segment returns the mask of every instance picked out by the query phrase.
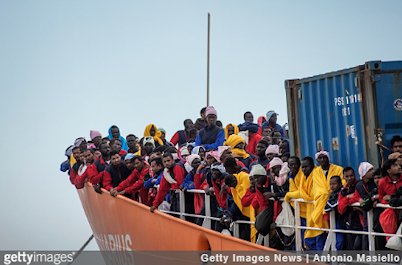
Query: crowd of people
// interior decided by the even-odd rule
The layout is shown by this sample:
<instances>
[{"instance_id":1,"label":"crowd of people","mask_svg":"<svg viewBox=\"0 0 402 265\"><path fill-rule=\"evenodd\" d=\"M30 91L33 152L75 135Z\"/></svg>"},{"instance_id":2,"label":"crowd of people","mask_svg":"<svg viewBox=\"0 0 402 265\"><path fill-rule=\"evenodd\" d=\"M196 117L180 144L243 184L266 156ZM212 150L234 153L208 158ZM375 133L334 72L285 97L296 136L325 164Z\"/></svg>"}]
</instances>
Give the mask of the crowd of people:
<instances>
[{"instance_id":1,"label":"crowd of people","mask_svg":"<svg viewBox=\"0 0 402 265\"><path fill-rule=\"evenodd\" d=\"M255 123L252 112L244 112L244 122L240 124L231 123L223 127L213 106L202 109L195 123L190 118L183 121L184 128L175 133L169 142L166 138L166 131L153 124L147 125L141 138L133 134L122 137L118 126L111 126L106 137L96 130L90 130L90 142L80 136L66 151L67 160L61 164L61 171L68 172L72 184L78 189L83 188L86 182L90 182L99 194L104 188L113 196L122 195L149 206L151 212L162 209L178 212L180 204L178 190L185 191L186 213L205 215L204 195L186 192L193 189L204 190L210 197L211 215L220 219L212 222L212 229L220 232L226 229L230 232L232 222L236 220L253 221L256 225L240 224L240 238L255 242L258 234L269 235L271 247L290 250L295 247L294 236L275 226L276 221L285 209L280 199L294 207L293 199L305 199L300 205L300 222L304 227L329 228L329 212L334 211L336 215L336 227L340 229L368 231L367 211L374 210L373 231L395 234L401 222L402 211L392 208L375 208L377 203L389 204L394 207L402 206L402 138L398 134L393 137L391 143L392 152L381 168L376 169L370 162L362 162L358 168L342 167L331 162L328 151L320 150L313 156L300 158L289 153L288 127L277 124L277 112L269 111ZM336 249L361 250L368 249L367 237L363 235L336 233ZM302 230L303 248L310 250L323 250L327 234L324 230ZM376 249L385 249L387 237L376 237ZM186 217L187 221L202 225L203 218Z\"/></svg>"}]
</instances>

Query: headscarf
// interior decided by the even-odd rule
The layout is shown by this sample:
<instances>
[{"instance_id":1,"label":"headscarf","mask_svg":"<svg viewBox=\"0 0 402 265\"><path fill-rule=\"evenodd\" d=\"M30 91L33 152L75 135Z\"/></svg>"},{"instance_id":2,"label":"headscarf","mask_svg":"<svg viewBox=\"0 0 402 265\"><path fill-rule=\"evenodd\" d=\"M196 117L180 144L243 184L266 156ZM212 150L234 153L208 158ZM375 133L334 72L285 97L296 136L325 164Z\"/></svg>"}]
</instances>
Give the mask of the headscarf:
<instances>
[{"instance_id":1,"label":"headscarf","mask_svg":"<svg viewBox=\"0 0 402 265\"><path fill-rule=\"evenodd\" d=\"M232 147L231 148L231 150L235 157L242 158L244 159L250 157L250 155L243 149L235 148L238 144L243 143L245 144L245 142L244 138L238 135L232 134L234 135L230 135L229 137L224 144L224 145Z\"/></svg>"},{"instance_id":2,"label":"headscarf","mask_svg":"<svg viewBox=\"0 0 402 265\"><path fill-rule=\"evenodd\" d=\"M278 145L272 145L272 144L268 146L265 152L266 156L268 154L273 154L280 155L280 151L279 151L280 149Z\"/></svg>"},{"instance_id":3,"label":"headscarf","mask_svg":"<svg viewBox=\"0 0 402 265\"><path fill-rule=\"evenodd\" d=\"M86 141L84 137L81 137L77 138L74 142L74 147L79 147L82 143L82 142Z\"/></svg>"},{"instance_id":4,"label":"headscarf","mask_svg":"<svg viewBox=\"0 0 402 265\"><path fill-rule=\"evenodd\" d=\"M219 157L218 161L220 162L220 159L223 153L224 152L229 149L231 148L228 146L219 146L217 152L218 157Z\"/></svg>"},{"instance_id":5,"label":"headscarf","mask_svg":"<svg viewBox=\"0 0 402 265\"><path fill-rule=\"evenodd\" d=\"M117 127L119 130L119 134L118 138L122 143L122 150L128 151L128 146L125 138L121 136L120 130L116 125L112 125L109 129L108 132L108 136L109 140L112 140L113 138L112 133L112 129L113 127Z\"/></svg>"},{"instance_id":6,"label":"headscarf","mask_svg":"<svg viewBox=\"0 0 402 265\"><path fill-rule=\"evenodd\" d=\"M226 126L224 131L225 133L225 139L228 139L229 137L228 132L230 126L231 128L231 125L234 129L234 134L238 134L239 133L239 129L237 125L232 123L231 123L227 125Z\"/></svg>"},{"instance_id":7,"label":"headscarf","mask_svg":"<svg viewBox=\"0 0 402 265\"><path fill-rule=\"evenodd\" d=\"M202 159L201 158L198 154L190 154L192 155L188 155L186 158L186 162L191 166L193 161L198 158L198 159Z\"/></svg>"},{"instance_id":8,"label":"headscarf","mask_svg":"<svg viewBox=\"0 0 402 265\"><path fill-rule=\"evenodd\" d=\"M290 171L289 167L287 162L284 162L281 167L281 169L279 173L279 177L275 177L275 183L279 186L281 186L286 182L288 174Z\"/></svg>"},{"instance_id":9,"label":"headscarf","mask_svg":"<svg viewBox=\"0 0 402 265\"><path fill-rule=\"evenodd\" d=\"M223 164L219 163L220 164L212 164L211 166L211 170L214 169L220 171L221 173L225 173L226 171L225 166L224 168Z\"/></svg>"},{"instance_id":10,"label":"headscarf","mask_svg":"<svg viewBox=\"0 0 402 265\"><path fill-rule=\"evenodd\" d=\"M326 151L320 151L316 153L315 156L316 161L320 155L324 155L328 157L328 160L330 160L330 156L328 152Z\"/></svg>"},{"instance_id":11,"label":"headscarf","mask_svg":"<svg viewBox=\"0 0 402 265\"><path fill-rule=\"evenodd\" d=\"M262 116L260 116L257 120L258 125L261 126L262 126L263 123L266 122L266 117Z\"/></svg>"},{"instance_id":12,"label":"headscarf","mask_svg":"<svg viewBox=\"0 0 402 265\"><path fill-rule=\"evenodd\" d=\"M153 136L155 143L158 143L160 145L164 145L162 140L160 139L161 133L154 124L148 124L145 129L144 132L144 137L149 136L151 136L150 132L152 128L155 130L155 135Z\"/></svg>"},{"instance_id":13,"label":"headscarf","mask_svg":"<svg viewBox=\"0 0 402 265\"><path fill-rule=\"evenodd\" d=\"M207 152L205 157L211 156L218 162L220 162L220 157L218 153L218 151L209 151L211 152Z\"/></svg>"},{"instance_id":14,"label":"headscarf","mask_svg":"<svg viewBox=\"0 0 402 265\"><path fill-rule=\"evenodd\" d=\"M69 157L72 155L72 150L74 147L75 146L71 145L65 150L65 154L68 158Z\"/></svg>"},{"instance_id":15,"label":"headscarf","mask_svg":"<svg viewBox=\"0 0 402 265\"><path fill-rule=\"evenodd\" d=\"M186 163L184 165L185 168L188 173L192 171L194 168L193 169L192 163L196 158L201 159L199 155L195 154L191 154L186 157Z\"/></svg>"},{"instance_id":16,"label":"headscarf","mask_svg":"<svg viewBox=\"0 0 402 265\"><path fill-rule=\"evenodd\" d=\"M205 153L205 148L202 146L197 146L192 149L192 154L200 155L199 154L200 149L203 149Z\"/></svg>"},{"instance_id":17,"label":"headscarf","mask_svg":"<svg viewBox=\"0 0 402 265\"><path fill-rule=\"evenodd\" d=\"M184 156L187 156L191 154L189 152L187 146L184 146L180 148L178 153L178 157L184 164L186 161L186 157L182 157Z\"/></svg>"},{"instance_id":18,"label":"headscarf","mask_svg":"<svg viewBox=\"0 0 402 265\"><path fill-rule=\"evenodd\" d=\"M367 172L371 169L375 167L371 164L367 162L361 162L359 166L358 171L361 179L362 178L367 174Z\"/></svg>"}]
</instances>

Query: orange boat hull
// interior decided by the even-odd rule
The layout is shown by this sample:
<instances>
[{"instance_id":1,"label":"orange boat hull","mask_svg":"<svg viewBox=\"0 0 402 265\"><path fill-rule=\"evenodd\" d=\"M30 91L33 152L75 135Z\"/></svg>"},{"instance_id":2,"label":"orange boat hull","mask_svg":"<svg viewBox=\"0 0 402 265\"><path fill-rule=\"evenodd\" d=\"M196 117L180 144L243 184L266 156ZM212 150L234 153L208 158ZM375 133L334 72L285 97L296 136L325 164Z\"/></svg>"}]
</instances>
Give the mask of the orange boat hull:
<instances>
[{"instance_id":1,"label":"orange boat hull","mask_svg":"<svg viewBox=\"0 0 402 265\"><path fill-rule=\"evenodd\" d=\"M272 249L213 231L158 211L151 213L149 207L121 196L114 198L106 191L101 194L96 193L93 189L91 185L87 184L83 189L77 190L88 220L90 224L100 250L111 250L172 251L201 251L205 250L220 251L239 251L243 250L254 251L258 250L271 251L277 251Z\"/></svg>"}]
</instances>

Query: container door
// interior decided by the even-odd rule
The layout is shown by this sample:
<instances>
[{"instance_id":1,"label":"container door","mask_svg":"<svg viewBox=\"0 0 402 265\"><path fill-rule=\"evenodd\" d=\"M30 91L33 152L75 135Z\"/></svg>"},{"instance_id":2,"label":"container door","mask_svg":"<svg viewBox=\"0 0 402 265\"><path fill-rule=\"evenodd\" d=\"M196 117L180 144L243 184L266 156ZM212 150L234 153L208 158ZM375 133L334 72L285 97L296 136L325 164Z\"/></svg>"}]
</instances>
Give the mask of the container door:
<instances>
[{"instance_id":1,"label":"container door","mask_svg":"<svg viewBox=\"0 0 402 265\"><path fill-rule=\"evenodd\" d=\"M377 124L378 128L383 130L383 141L384 145L391 148L390 141L394 135L402 135L402 62L369 62L370 69L373 70L374 78L375 98L377 117ZM386 151L384 154L386 158L390 152Z\"/></svg>"},{"instance_id":2,"label":"container door","mask_svg":"<svg viewBox=\"0 0 402 265\"><path fill-rule=\"evenodd\" d=\"M298 115L301 156L314 156L318 150L327 150L330 154L330 161L343 167L350 166L357 170L360 162L366 159L364 122L362 116L362 92L357 79L358 69L354 68L345 71L332 73L308 79L300 80L297 117Z\"/></svg>"}]
</instances>

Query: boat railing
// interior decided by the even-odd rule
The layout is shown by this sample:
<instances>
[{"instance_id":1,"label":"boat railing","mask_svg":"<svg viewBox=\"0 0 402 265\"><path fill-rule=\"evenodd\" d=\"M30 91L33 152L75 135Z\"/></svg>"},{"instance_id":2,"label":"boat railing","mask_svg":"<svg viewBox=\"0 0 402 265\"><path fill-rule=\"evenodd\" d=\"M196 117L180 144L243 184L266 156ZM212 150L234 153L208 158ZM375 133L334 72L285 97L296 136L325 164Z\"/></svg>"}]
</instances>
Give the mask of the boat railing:
<instances>
[{"instance_id":1,"label":"boat railing","mask_svg":"<svg viewBox=\"0 0 402 265\"><path fill-rule=\"evenodd\" d=\"M336 250L336 233L355 234L368 236L368 243L369 251L375 251L375 236L396 236L402 239L402 235L374 232L373 227L373 218L374 214L372 209L366 212L367 216L367 225L368 227L367 231L337 229L336 224L335 211L330 211L330 217L329 228L322 228L302 226L300 220L300 203L314 203L314 201L306 201L302 199L292 199L294 211L294 226L288 225L277 225L277 227L290 228L295 228L295 245L296 251L303 251L301 234L303 229L324 231L329 233L328 234L324 247L324 251L332 250ZM204 190L193 189L185 191L179 190L175 191L179 194L180 208L179 212L162 210L160 211L178 216L185 221L186 217L204 218L203 227L211 229L211 220L219 221L220 219L211 215L210 196ZM205 215L186 213L185 210L185 193L204 194L204 203ZM233 236L239 238L240 232L239 224L254 224L254 222L242 220L237 220L232 222L233 228ZM269 234L266 236L259 235L257 239L256 243L269 247ZM392 207L386 204L377 203L375 207L380 208L390 208L398 210L402 210L402 207ZM355 203L350 206L359 207L361 203ZM275 200L273 197L269 200Z\"/></svg>"}]
</instances>

